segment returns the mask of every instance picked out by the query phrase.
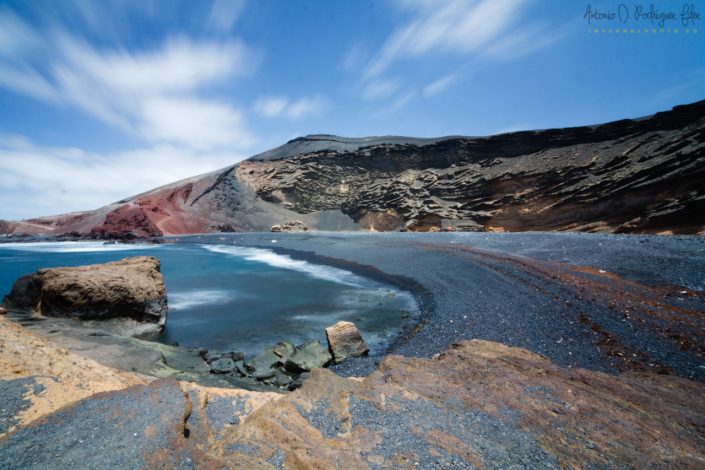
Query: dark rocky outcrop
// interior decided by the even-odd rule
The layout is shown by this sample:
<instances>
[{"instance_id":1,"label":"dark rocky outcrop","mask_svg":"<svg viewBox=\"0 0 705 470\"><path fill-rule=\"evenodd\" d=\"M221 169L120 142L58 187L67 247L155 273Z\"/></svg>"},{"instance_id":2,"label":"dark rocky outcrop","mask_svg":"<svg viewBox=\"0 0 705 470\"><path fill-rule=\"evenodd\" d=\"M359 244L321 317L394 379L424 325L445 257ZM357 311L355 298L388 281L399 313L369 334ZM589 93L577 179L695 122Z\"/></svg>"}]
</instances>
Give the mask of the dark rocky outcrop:
<instances>
[{"instance_id":1,"label":"dark rocky outcrop","mask_svg":"<svg viewBox=\"0 0 705 470\"><path fill-rule=\"evenodd\" d=\"M271 227L271 232L304 232L309 230L309 227L305 225L302 221L292 221L282 224L276 224Z\"/></svg>"},{"instance_id":2,"label":"dark rocky outcrop","mask_svg":"<svg viewBox=\"0 0 705 470\"><path fill-rule=\"evenodd\" d=\"M332 355L319 341L313 340L297 346L287 341L281 341L274 346L267 348L252 358L246 360L241 352L211 352L205 351L200 355L210 368L210 372L241 386L252 388L274 387L283 390L293 390L301 386L304 380L313 369L327 366L332 363Z\"/></svg>"},{"instance_id":3,"label":"dark rocky outcrop","mask_svg":"<svg viewBox=\"0 0 705 470\"><path fill-rule=\"evenodd\" d=\"M33 274L19 278L15 283L11 291L3 300L3 305L10 310L33 311L47 317L68 317L84 320L98 320L102 322L110 320L129 320L139 324L135 329L135 333L141 334L160 330L166 322L167 308L167 300L163 277L160 271L160 263L156 258L143 256L124 259L116 262L70 268L54 268L42 269Z\"/></svg>"},{"instance_id":4,"label":"dark rocky outcrop","mask_svg":"<svg viewBox=\"0 0 705 470\"><path fill-rule=\"evenodd\" d=\"M0 221L0 232L60 234L73 231L102 237L124 232L147 235L225 231L267 231L285 221L297 221L314 230L441 230L494 231L553 230L638 233L704 233L705 212L705 100L641 119L627 119L601 125L510 133L486 137L450 137L427 139L397 137L345 138L320 134L300 138L222 170L171 184L94 211L10 223Z\"/></svg>"}]
</instances>

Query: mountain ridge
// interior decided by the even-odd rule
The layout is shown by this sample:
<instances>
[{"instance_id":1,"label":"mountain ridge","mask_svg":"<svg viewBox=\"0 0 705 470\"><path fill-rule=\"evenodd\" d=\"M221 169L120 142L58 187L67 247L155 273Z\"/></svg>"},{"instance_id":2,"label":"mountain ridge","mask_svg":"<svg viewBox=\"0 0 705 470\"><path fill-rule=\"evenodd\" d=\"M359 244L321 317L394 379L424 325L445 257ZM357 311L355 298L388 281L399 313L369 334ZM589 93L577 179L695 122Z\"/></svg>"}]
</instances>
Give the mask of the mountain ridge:
<instances>
[{"instance_id":1,"label":"mountain ridge","mask_svg":"<svg viewBox=\"0 0 705 470\"><path fill-rule=\"evenodd\" d=\"M586 126L513 132L481 137L452 136L429 138L390 136L353 138L322 134L303 136L225 168L171 183L91 211L37 218L21 222L0 221L0 234L41 233L56 235L67 233L105 237L131 232L138 236L226 231L267 231L272 225L298 220L318 230L482 230L493 231L564 230L631 233L702 233L705 222L705 137L705 100L648 116Z\"/></svg>"}]
</instances>

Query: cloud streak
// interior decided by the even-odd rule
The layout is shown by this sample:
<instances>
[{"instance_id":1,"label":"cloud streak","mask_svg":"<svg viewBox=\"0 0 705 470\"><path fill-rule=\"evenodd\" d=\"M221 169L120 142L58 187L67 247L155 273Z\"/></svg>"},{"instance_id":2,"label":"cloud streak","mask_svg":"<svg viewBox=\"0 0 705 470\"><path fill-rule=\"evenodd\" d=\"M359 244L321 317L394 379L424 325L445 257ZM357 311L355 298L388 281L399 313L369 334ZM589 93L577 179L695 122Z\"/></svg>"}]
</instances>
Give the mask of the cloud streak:
<instances>
[{"instance_id":1,"label":"cloud streak","mask_svg":"<svg viewBox=\"0 0 705 470\"><path fill-rule=\"evenodd\" d=\"M316 114L322 111L326 104L325 99L319 96L311 97L306 97L296 100L292 100L286 97L278 96L265 96L257 99L252 108L259 114L268 118L279 118L283 117L293 120L297 120L310 115Z\"/></svg>"},{"instance_id":2,"label":"cloud streak","mask_svg":"<svg viewBox=\"0 0 705 470\"><path fill-rule=\"evenodd\" d=\"M523 26L517 25L524 12L524 7L528 4L528 0L481 0L477 1L455 0L445 1L413 1L402 2L404 9L412 12L412 20L394 30L368 66L365 72L367 78L378 76L388 69L394 62L407 58L416 58L431 54L450 54L459 55L484 54L484 49L502 42L523 31Z\"/></svg>"},{"instance_id":3,"label":"cloud streak","mask_svg":"<svg viewBox=\"0 0 705 470\"><path fill-rule=\"evenodd\" d=\"M53 27L47 35L31 28L16 16L4 11L0 15L0 30L18 35L13 41L0 46L0 86L48 102L76 107L106 123L154 144L167 143L184 145L198 149L225 147L246 148L257 140L247 127L241 111L227 102L202 99L200 94L210 88L252 73L258 67L259 55L238 39L197 41L184 36L171 36L162 45L148 50L132 51L122 48L98 48L58 27Z\"/></svg>"}]
</instances>

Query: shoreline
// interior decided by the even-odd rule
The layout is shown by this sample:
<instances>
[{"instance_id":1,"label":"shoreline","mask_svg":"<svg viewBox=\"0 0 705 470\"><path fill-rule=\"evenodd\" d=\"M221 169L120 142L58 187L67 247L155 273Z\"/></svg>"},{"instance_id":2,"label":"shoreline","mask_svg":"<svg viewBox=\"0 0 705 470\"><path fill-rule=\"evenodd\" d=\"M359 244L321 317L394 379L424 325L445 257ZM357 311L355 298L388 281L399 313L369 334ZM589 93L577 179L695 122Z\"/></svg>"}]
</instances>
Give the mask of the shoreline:
<instances>
[{"instance_id":1,"label":"shoreline","mask_svg":"<svg viewBox=\"0 0 705 470\"><path fill-rule=\"evenodd\" d=\"M264 232L200 235L164 238L164 243L205 244L233 243L239 246L266 249L300 260L339 268L412 293L420 310L379 353L332 366L331 370L342 376L367 376L386 354L431 358L459 340L479 338L524 348L549 358L560 365L614 373L630 370L642 371L657 370L705 382L704 347L697 336L685 330L682 320L663 327L643 327L644 315L615 314L621 309L628 312L639 309L639 301L658 302L663 311L654 321L668 321L669 309L687 309L702 317L705 310L705 295L699 291L668 283L671 269L692 285L705 284L700 273L705 269L705 239L698 237L661 237L624 235L535 233L527 234L397 234L329 233L275 234ZM615 282L635 292L626 300L616 291L601 299L597 298ZM670 327L675 328L674 338L667 338ZM571 247L568 251L560 244L569 240ZM686 350L678 345L679 341L690 345ZM663 260L679 256L667 265ZM642 259L635 259L634 253L641 253ZM545 256L555 251L560 256Z\"/></svg>"},{"instance_id":2,"label":"shoreline","mask_svg":"<svg viewBox=\"0 0 705 470\"><path fill-rule=\"evenodd\" d=\"M278 236L275 248L270 233L236 237L240 246L265 247L295 258L331 265L419 289L415 294L432 295L433 309L424 311L428 321L393 347L388 356L349 360L351 370L372 372L360 378L341 377L348 371L314 369L301 388L287 394L188 383L189 377L158 379L114 370L0 319L0 327L20 333L13 350L30 349L34 360L25 365L22 356L6 350L0 356L0 391L10 397L15 428L0 440L0 465L43 468L58 460L65 466L79 463L144 466L237 468L242 467L282 468L281 461L305 467L395 468L413 462L430 469L441 460L453 467L577 467L586 465L618 467L666 465L697 469L703 460L704 405L691 397L702 395L705 379L696 373L705 363L697 327L705 325L705 294L672 284L675 274L698 287L705 277L705 242L674 239L664 245L627 238L585 237L571 251L557 250L566 236L541 234L524 237L444 237L292 235ZM77 381L71 363L92 365ZM106 382L106 374L122 374L124 382ZM190 242L224 242L204 237ZM83 391L72 399L71 386ZM606 238L613 243L596 250ZM657 329L665 321L668 330ZM91 390L113 390L95 394Z\"/></svg>"}]
</instances>

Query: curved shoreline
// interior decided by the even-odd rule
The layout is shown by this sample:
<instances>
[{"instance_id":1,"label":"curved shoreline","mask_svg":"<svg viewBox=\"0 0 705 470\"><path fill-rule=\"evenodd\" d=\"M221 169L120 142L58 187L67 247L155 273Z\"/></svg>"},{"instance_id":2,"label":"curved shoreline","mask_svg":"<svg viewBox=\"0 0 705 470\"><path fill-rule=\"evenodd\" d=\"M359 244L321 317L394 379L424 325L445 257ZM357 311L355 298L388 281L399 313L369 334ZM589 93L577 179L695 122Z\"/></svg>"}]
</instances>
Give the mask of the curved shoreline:
<instances>
[{"instance_id":1,"label":"curved shoreline","mask_svg":"<svg viewBox=\"0 0 705 470\"><path fill-rule=\"evenodd\" d=\"M226 244L271 250L298 260L337 267L412 293L421 311L376 355L347 361L331 368L342 376L370 374L385 354L429 358L444 351L451 345L465 339L484 339L527 349L565 367L580 367L603 372L648 371L671 374L705 382L705 342L698 332L705 324L705 240L699 237L662 237L542 233L518 234L410 234L306 233L302 234L236 233L166 238L184 244ZM702 291L686 287L703 285Z\"/></svg>"},{"instance_id":2,"label":"curved shoreline","mask_svg":"<svg viewBox=\"0 0 705 470\"><path fill-rule=\"evenodd\" d=\"M527 349L547 357L559 365L615 373L625 371L659 371L705 382L705 344L692 323L705 325L705 293L684 286L705 286L705 241L699 237L676 237L540 233L522 234L361 234L317 233L299 234L235 233L179 237L183 243L210 243L224 239L245 246L269 249L310 261L341 267L413 291L419 298L423 314L410 336L408 329L387 348L387 353L427 358L444 351L455 342L466 339L485 339ZM334 370L342 375L366 375L373 370L377 356L355 361Z\"/></svg>"}]
</instances>

